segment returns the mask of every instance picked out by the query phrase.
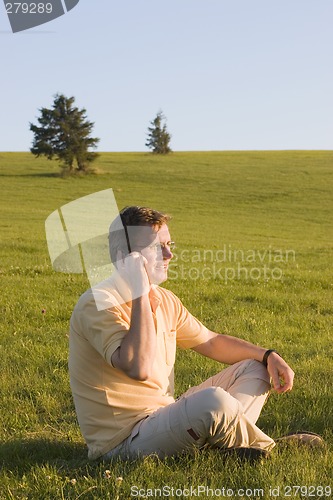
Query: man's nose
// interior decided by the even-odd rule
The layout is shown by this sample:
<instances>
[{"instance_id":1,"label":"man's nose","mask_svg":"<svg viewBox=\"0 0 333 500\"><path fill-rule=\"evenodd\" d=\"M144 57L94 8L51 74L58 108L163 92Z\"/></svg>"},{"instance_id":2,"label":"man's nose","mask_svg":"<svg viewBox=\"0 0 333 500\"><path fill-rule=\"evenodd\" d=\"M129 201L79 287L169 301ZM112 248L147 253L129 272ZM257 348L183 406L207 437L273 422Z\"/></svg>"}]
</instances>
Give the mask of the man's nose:
<instances>
[{"instance_id":1,"label":"man's nose","mask_svg":"<svg viewBox=\"0 0 333 500\"><path fill-rule=\"evenodd\" d=\"M162 249L162 253L163 257L164 260L168 260L172 259L173 255L173 254L168 246L164 246Z\"/></svg>"}]
</instances>

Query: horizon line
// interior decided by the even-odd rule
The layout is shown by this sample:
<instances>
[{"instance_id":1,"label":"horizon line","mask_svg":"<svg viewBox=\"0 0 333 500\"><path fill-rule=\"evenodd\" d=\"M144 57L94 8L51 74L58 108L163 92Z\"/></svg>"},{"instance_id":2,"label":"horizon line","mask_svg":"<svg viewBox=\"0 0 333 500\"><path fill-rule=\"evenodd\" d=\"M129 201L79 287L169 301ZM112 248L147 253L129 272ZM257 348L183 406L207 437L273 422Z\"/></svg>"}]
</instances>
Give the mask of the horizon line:
<instances>
[{"instance_id":1,"label":"horizon line","mask_svg":"<svg viewBox=\"0 0 333 500\"><path fill-rule=\"evenodd\" d=\"M123 151L119 150L113 151L105 151L107 150L99 151L94 151L95 153L102 154L106 153L110 154L114 153L119 154L145 154L157 156L172 156L172 153L211 153L209 152L216 153L239 152L288 152L305 151L309 151L328 152L333 151L333 146L332 149L315 149L311 148L307 149L247 149L216 149L188 150L173 150L167 154L156 154L149 151ZM32 153L27 150L0 150L0 154L3 153Z\"/></svg>"}]
</instances>

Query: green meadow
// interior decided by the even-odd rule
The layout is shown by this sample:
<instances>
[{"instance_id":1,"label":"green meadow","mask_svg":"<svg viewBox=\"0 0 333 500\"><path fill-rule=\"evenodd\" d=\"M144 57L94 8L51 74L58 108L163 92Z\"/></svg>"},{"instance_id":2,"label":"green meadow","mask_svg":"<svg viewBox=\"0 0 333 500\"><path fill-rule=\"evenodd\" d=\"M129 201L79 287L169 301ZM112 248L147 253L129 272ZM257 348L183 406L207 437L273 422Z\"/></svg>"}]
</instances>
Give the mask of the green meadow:
<instances>
[{"instance_id":1,"label":"green meadow","mask_svg":"<svg viewBox=\"0 0 333 500\"><path fill-rule=\"evenodd\" d=\"M329 498L333 489L333 420L332 357L333 282L332 261L333 239L333 154L328 151L299 151L259 152L178 152L163 157L142 153L102 153L96 163L98 175L61 178L58 163L34 158L30 153L0 153L0 257L1 296L0 349L1 358L0 463L0 499L76 499L187 498ZM112 188L119 208L133 204L151 206L171 214L170 230L177 247L166 286L175 292L194 315L212 330L241 337L269 348L274 348L289 361L296 374L294 390L284 395L271 394L257 425L274 438L293 431L308 430L322 434L326 442L324 449L275 447L269 460L257 464L243 463L232 457L224 458L215 450L204 450L194 455L162 460L152 457L132 462L94 463L87 460L86 448L78 428L69 386L67 364L69 318L78 297L89 285L86 275L58 273L53 270L48 253L44 224L49 215L66 203L107 188ZM219 364L187 351L177 353L176 374L176 394L180 393L220 370Z\"/></svg>"}]
</instances>

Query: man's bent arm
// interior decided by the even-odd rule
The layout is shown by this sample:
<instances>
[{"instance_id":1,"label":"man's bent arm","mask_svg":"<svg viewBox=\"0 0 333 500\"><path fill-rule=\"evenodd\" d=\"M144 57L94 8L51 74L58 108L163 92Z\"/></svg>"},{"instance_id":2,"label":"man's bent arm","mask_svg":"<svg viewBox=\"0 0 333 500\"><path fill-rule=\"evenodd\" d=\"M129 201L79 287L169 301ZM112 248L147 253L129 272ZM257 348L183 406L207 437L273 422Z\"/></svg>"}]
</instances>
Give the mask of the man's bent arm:
<instances>
[{"instance_id":1,"label":"man's bent arm","mask_svg":"<svg viewBox=\"0 0 333 500\"><path fill-rule=\"evenodd\" d=\"M131 325L122 342L120 347L112 354L111 361L114 367L124 371L130 377L137 380L146 380L150 376L153 363L155 358L156 344L156 333L154 324L148 295L144 295L132 301L132 306Z\"/></svg>"},{"instance_id":2,"label":"man's bent arm","mask_svg":"<svg viewBox=\"0 0 333 500\"><path fill-rule=\"evenodd\" d=\"M244 340L235 337L209 332L209 340L192 349L205 356L220 362L228 364L232 364L247 359L254 359L261 362L267 349L250 343ZM292 389L293 384L294 372L284 360L277 353L273 352L269 355L267 368L272 380L274 388L278 393L286 392Z\"/></svg>"},{"instance_id":3,"label":"man's bent arm","mask_svg":"<svg viewBox=\"0 0 333 500\"><path fill-rule=\"evenodd\" d=\"M155 357L156 345L156 334L149 297L150 286L148 276L144 266L145 260L141 254L137 252L133 252L119 263L119 272L121 272L123 278L127 283L132 293L132 307L130 327L123 340L120 347L115 351L111 357L111 362L115 368L122 370L130 377L137 380L146 380L150 376Z\"/></svg>"}]
</instances>

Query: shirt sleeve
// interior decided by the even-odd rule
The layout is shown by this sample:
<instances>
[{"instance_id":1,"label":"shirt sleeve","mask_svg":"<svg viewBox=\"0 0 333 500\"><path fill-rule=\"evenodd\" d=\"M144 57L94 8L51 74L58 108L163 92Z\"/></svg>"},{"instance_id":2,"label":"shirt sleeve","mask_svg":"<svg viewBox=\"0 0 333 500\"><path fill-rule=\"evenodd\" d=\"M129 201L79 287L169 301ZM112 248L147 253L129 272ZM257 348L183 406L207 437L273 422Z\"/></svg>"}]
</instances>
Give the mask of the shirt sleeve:
<instances>
[{"instance_id":1,"label":"shirt sleeve","mask_svg":"<svg viewBox=\"0 0 333 500\"><path fill-rule=\"evenodd\" d=\"M112 355L117 349L121 345L122 341L129 329L129 323L125 320L120 307L115 307L108 309L98 310L94 300L88 301L76 314L79 314L80 332L94 349L104 358L107 363L111 365L111 359Z\"/></svg>"}]
</instances>

